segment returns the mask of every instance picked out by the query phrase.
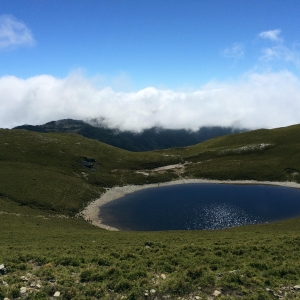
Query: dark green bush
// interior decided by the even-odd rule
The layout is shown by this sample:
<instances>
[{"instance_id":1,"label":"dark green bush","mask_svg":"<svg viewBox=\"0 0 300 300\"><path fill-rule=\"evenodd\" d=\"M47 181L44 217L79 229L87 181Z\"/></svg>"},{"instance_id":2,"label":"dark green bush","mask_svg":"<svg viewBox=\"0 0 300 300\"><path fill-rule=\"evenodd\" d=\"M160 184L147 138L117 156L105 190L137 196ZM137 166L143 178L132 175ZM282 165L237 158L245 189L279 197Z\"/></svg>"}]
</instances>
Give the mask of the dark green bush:
<instances>
[{"instance_id":1,"label":"dark green bush","mask_svg":"<svg viewBox=\"0 0 300 300\"><path fill-rule=\"evenodd\" d=\"M88 282L92 280L92 271L90 269L87 269L83 270L80 274L80 281L83 282Z\"/></svg>"},{"instance_id":2,"label":"dark green bush","mask_svg":"<svg viewBox=\"0 0 300 300\"><path fill-rule=\"evenodd\" d=\"M190 268L187 270L186 275L187 277L192 279L193 280L197 279L203 276L204 272L205 272L206 268L200 267L196 267L198 268Z\"/></svg>"}]
</instances>

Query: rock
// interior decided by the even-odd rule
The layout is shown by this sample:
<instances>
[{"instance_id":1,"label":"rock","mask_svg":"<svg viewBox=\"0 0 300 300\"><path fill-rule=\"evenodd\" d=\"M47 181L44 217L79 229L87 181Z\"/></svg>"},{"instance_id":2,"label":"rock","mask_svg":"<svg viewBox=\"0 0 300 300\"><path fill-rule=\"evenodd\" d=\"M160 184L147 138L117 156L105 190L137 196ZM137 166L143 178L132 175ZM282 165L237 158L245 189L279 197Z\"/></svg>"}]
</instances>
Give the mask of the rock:
<instances>
[{"instance_id":1,"label":"rock","mask_svg":"<svg viewBox=\"0 0 300 300\"><path fill-rule=\"evenodd\" d=\"M150 292L151 294L155 294L156 292L156 290L155 289L151 289Z\"/></svg>"},{"instance_id":2,"label":"rock","mask_svg":"<svg viewBox=\"0 0 300 300\"><path fill-rule=\"evenodd\" d=\"M4 264L0 264L0 274L5 275L7 273L7 269L6 269Z\"/></svg>"},{"instance_id":3,"label":"rock","mask_svg":"<svg viewBox=\"0 0 300 300\"><path fill-rule=\"evenodd\" d=\"M164 281L166 279L166 275L165 274L161 274L161 277Z\"/></svg>"},{"instance_id":4,"label":"rock","mask_svg":"<svg viewBox=\"0 0 300 300\"><path fill-rule=\"evenodd\" d=\"M41 285L40 284L36 284L36 288L40 289L41 287Z\"/></svg>"},{"instance_id":5,"label":"rock","mask_svg":"<svg viewBox=\"0 0 300 300\"><path fill-rule=\"evenodd\" d=\"M195 296L195 300L198 300L202 298L199 296Z\"/></svg>"},{"instance_id":6,"label":"rock","mask_svg":"<svg viewBox=\"0 0 300 300\"><path fill-rule=\"evenodd\" d=\"M147 297L150 295L148 293L144 293L144 296Z\"/></svg>"},{"instance_id":7,"label":"rock","mask_svg":"<svg viewBox=\"0 0 300 300\"><path fill-rule=\"evenodd\" d=\"M7 282L6 281L2 281L2 284L7 287L9 286Z\"/></svg>"},{"instance_id":8,"label":"rock","mask_svg":"<svg viewBox=\"0 0 300 300\"><path fill-rule=\"evenodd\" d=\"M20 289L20 293L23 294L25 294L27 292L27 288L25 287L21 287Z\"/></svg>"},{"instance_id":9,"label":"rock","mask_svg":"<svg viewBox=\"0 0 300 300\"><path fill-rule=\"evenodd\" d=\"M150 249L151 247L148 245L145 246L146 249Z\"/></svg>"},{"instance_id":10,"label":"rock","mask_svg":"<svg viewBox=\"0 0 300 300\"><path fill-rule=\"evenodd\" d=\"M22 276L19 278L23 281L29 281L29 280L26 276Z\"/></svg>"},{"instance_id":11,"label":"rock","mask_svg":"<svg viewBox=\"0 0 300 300\"><path fill-rule=\"evenodd\" d=\"M221 291L215 290L212 295L216 297L217 297L221 295Z\"/></svg>"},{"instance_id":12,"label":"rock","mask_svg":"<svg viewBox=\"0 0 300 300\"><path fill-rule=\"evenodd\" d=\"M300 285L295 285L293 288L296 290L300 290Z\"/></svg>"},{"instance_id":13,"label":"rock","mask_svg":"<svg viewBox=\"0 0 300 300\"><path fill-rule=\"evenodd\" d=\"M11 300L8 298L4 298L4 300Z\"/></svg>"},{"instance_id":14,"label":"rock","mask_svg":"<svg viewBox=\"0 0 300 300\"><path fill-rule=\"evenodd\" d=\"M53 296L56 297L60 297L60 292L58 291L56 291Z\"/></svg>"}]
</instances>

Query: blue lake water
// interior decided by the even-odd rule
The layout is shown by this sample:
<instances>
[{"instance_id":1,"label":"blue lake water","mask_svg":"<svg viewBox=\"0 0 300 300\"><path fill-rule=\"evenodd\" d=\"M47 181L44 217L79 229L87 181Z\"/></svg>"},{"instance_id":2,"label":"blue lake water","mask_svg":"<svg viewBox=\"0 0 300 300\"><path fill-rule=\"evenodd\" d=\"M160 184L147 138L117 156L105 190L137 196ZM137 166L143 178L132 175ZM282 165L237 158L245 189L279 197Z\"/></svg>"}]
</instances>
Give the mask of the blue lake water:
<instances>
[{"instance_id":1,"label":"blue lake water","mask_svg":"<svg viewBox=\"0 0 300 300\"><path fill-rule=\"evenodd\" d=\"M135 192L101 206L100 212L99 216L104 224L123 230L152 231L161 230L194 230L217 229L244 225L270 222L282 220L300 216L300 190L290 188L274 186L256 185L212 184L183 184L170 186L151 188Z\"/></svg>"}]
</instances>

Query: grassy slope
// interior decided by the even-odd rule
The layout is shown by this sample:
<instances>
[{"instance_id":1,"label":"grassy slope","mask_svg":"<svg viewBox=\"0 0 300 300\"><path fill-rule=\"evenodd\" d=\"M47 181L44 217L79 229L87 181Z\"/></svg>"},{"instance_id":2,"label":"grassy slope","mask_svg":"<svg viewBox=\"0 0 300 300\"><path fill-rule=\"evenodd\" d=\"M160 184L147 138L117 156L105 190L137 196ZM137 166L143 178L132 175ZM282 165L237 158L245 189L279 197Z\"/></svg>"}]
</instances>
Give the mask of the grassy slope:
<instances>
[{"instance_id":1,"label":"grassy slope","mask_svg":"<svg viewBox=\"0 0 300 300\"><path fill-rule=\"evenodd\" d=\"M289 288L300 282L300 265L298 257L300 244L299 220L293 220L275 224L243 227L217 231L155 232L109 232L94 227L80 220L72 219L62 219L5 215L0 215L1 236L0 253L0 262L6 264L8 271L1 279L9 283L8 287L0 286L0 297L17 295L20 287L39 282L42 287L31 294L27 299L49 299L57 290L61 292L63 299L120 299L123 295L127 299L144 299L143 295L145 290L155 289L159 300L168 295L175 300L179 295L185 299L196 299L187 295L200 296L204 299L216 289L222 288L224 299L275 299L265 288L271 288L276 294L280 291L295 295ZM30 282L23 282L20 276L27 276ZM165 280L161 279L161 274L167 275Z\"/></svg>"},{"instance_id":2,"label":"grassy slope","mask_svg":"<svg viewBox=\"0 0 300 300\"><path fill-rule=\"evenodd\" d=\"M22 131L0 130L0 211L6 212L0 214L1 241L0 246L0 263L6 263L8 273L0 278L8 283L8 287L0 284L0 299L6 297L17 298L20 287L41 280L42 289L29 291L27 299L47 299L57 290L61 290L63 299L119 299L122 295L129 299L143 299L144 290L156 289L156 294L148 299L170 295L172 300L179 296L189 299L197 295L204 298L216 289L223 288L223 299L274 299L273 293L267 292L265 288L272 288L275 293L287 293L286 298L299 295L290 289L291 285L300 284L300 266L298 258L300 244L299 219L273 224L243 227L218 231L172 232L108 232L94 227L80 220L71 218L58 218L60 213L73 215L88 201L103 191L103 187L120 184L152 182L177 178L171 171L164 174L150 173L153 167L185 161L193 162L186 169L184 175L188 177L228 178L233 179L293 180L299 181L300 160L298 152L300 125L274 130L263 130L217 138L192 147L144 153L132 153L75 135L44 134ZM267 149L239 153L229 152L218 154L222 150L261 143L273 144ZM85 167L82 157L94 158L96 162L93 170ZM147 177L134 172L139 169L147 169L151 175ZM26 284L19 277L23 275L31 278ZM166 281L159 277L162 273L167 276Z\"/></svg>"},{"instance_id":3,"label":"grassy slope","mask_svg":"<svg viewBox=\"0 0 300 300\"><path fill-rule=\"evenodd\" d=\"M218 179L249 179L260 180L283 181L291 181L300 182L300 154L299 150L300 146L300 124L288 127L269 130L259 130L216 138L194 146L179 150L175 150L173 154L181 154L185 161L198 162L198 164L194 164L189 167L184 175L194 177L202 177ZM250 150L237 153L233 150L245 146L258 145L261 144L271 144L263 150ZM225 149L228 151L222 153Z\"/></svg>"},{"instance_id":4,"label":"grassy slope","mask_svg":"<svg viewBox=\"0 0 300 300\"><path fill-rule=\"evenodd\" d=\"M0 130L0 179L1 183L0 194L3 198L10 199L23 205L28 205L62 213L74 214L80 210L85 203L98 196L103 191L103 187L108 187L130 183L143 183L147 180L153 182L172 179L170 175L153 175L146 179L140 174L135 173L135 170L147 167L154 167L178 162L178 158L167 157L157 153L133 153L73 134L43 134L21 130ZM95 159L94 167L92 169L85 166L83 157Z\"/></svg>"}]
</instances>

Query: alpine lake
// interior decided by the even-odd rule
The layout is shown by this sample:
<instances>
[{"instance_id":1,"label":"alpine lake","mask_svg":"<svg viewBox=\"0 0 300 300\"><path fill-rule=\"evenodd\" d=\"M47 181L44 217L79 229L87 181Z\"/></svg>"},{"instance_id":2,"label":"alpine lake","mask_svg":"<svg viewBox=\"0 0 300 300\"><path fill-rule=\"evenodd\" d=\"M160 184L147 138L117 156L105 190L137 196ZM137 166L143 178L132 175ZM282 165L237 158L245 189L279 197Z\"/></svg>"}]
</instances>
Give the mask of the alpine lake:
<instances>
[{"instance_id":1,"label":"alpine lake","mask_svg":"<svg viewBox=\"0 0 300 300\"><path fill-rule=\"evenodd\" d=\"M213 230L245 225L273 222L300 216L300 190L292 188L277 186L228 184L194 183L192 184L186 184L144 189L115 200L101 206L99 217L102 219L102 223L122 230L137 231L187 230Z\"/></svg>"}]
</instances>

